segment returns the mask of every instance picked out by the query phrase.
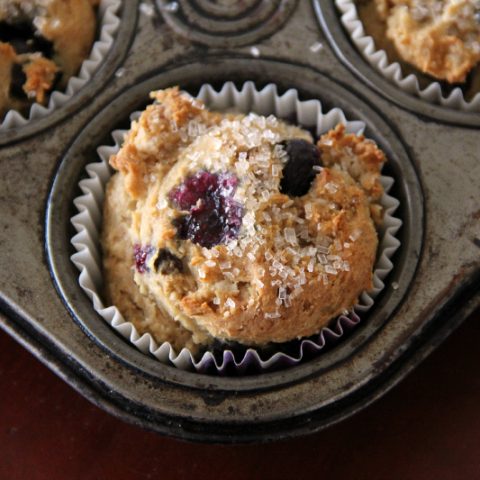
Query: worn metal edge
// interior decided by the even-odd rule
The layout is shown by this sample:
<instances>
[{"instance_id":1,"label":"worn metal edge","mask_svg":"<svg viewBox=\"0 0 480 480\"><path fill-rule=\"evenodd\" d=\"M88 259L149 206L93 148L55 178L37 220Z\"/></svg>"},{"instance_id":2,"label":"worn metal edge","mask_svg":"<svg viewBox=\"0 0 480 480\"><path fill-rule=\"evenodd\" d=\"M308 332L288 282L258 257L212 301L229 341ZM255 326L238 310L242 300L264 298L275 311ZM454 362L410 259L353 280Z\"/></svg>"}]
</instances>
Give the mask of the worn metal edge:
<instances>
[{"instance_id":1,"label":"worn metal edge","mask_svg":"<svg viewBox=\"0 0 480 480\"><path fill-rule=\"evenodd\" d=\"M104 385L94 381L91 375L71 358L61 358L64 354L29 329L28 323L26 331L21 318L16 317L13 311L9 310L6 304L0 304L0 327L21 344L53 372L95 405L126 422L174 438L202 443L231 444L264 443L292 438L315 433L339 422L362 410L380 398L404 378L431 353L471 314L480 307L480 274L477 274L467 286L443 309L442 314L433 319L426 330L417 338L413 344L380 375L346 398L330 406L302 416L293 417L279 421L252 424L250 432L246 432L245 425L215 425L193 422L189 419L173 419L146 411L121 396L115 395ZM332 413L339 409L341 413Z\"/></svg>"},{"instance_id":2,"label":"worn metal edge","mask_svg":"<svg viewBox=\"0 0 480 480\"><path fill-rule=\"evenodd\" d=\"M127 348L124 341L102 324L101 329L106 330L106 334L109 338L110 346L101 341L98 335L94 335L78 317L78 308L73 307L68 299L70 295L66 295L64 282L59 281L59 265L64 265L64 262L55 262L57 255L52 255L52 230L52 226L49 220L52 215L52 198L58 182L58 172L73 163L65 161L65 153L58 165L51 184L45 212L45 250L46 264L52 278L52 282L65 307L75 322L89 338L104 349L113 359L130 368L134 368L136 372L151 379L150 370L145 363L155 364L155 371L159 368L158 363L133 349L128 348L129 354L125 353ZM248 377L244 377L240 385L237 378L210 377L211 381L207 383L219 391L237 390L246 391L260 390L267 388L279 388L316 375L320 372L318 368L309 373L305 374L306 364L295 368L298 375L294 375L294 379L287 380L283 379L284 371L270 373L266 374L260 388ZM394 140L390 138L389 143L396 143L403 148L405 155L409 158L410 174L415 176L418 183L417 190L407 186L408 182L403 185L411 192L406 198L406 204L411 204L413 192L415 198L419 199L422 206L417 213L420 215L423 233L425 229L425 214L423 202L423 187L410 151L398 131L395 125L388 121L384 112L380 110L363 97L360 97L365 106L371 109L367 123L376 117L389 127L386 135L393 134ZM173 367L162 366L162 380L188 388L205 388L201 378L206 376L200 374L178 371L172 372ZM158 69L140 76L134 87L130 85L116 95L107 106L94 116L101 116L127 91L138 89L144 82L148 83L154 80L158 74ZM187 66L191 65L188 58L182 62L176 61L166 65L159 69L163 75L170 71L180 71ZM294 64L321 75L333 82L333 80L328 74L310 66L301 64ZM420 245L413 271L410 272L413 278L422 254L421 234L417 240ZM220 61L226 58L232 60L232 56L221 54L208 56L210 62ZM284 65L282 60L265 57L256 62ZM419 230L415 234L405 236L405 244L410 242L414 236L418 238ZM251 59L242 55L235 55L235 60L239 62ZM64 153L68 152L74 144L78 143L80 137L75 137ZM408 285L402 293L402 297L406 296L410 286L408 281ZM75 291L80 291L75 278ZM400 301L392 313L391 318L400 305ZM340 82L336 82L344 89L348 88ZM91 305L88 301L88 311L92 310ZM406 245L401 249L405 255ZM196 385L195 376L201 384ZM69 268L73 269L71 263L67 262ZM382 125L378 120L375 124ZM399 271L398 265L394 271ZM397 262L403 264L405 260ZM152 377L158 379L157 374ZM82 135L85 129L81 128ZM335 352L340 352L338 347ZM116 348L111 347L116 344Z\"/></svg>"}]
</instances>

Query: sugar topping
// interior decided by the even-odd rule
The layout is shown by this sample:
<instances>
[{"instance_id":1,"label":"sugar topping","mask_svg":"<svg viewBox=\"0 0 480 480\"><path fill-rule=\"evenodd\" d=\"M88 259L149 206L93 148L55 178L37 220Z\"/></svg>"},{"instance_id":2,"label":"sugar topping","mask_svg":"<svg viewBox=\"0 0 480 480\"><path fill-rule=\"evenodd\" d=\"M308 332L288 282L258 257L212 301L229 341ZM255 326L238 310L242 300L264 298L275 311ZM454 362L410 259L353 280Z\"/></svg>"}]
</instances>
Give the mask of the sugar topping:
<instances>
[{"instance_id":1,"label":"sugar topping","mask_svg":"<svg viewBox=\"0 0 480 480\"><path fill-rule=\"evenodd\" d=\"M321 222L313 220L318 209L337 210L336 204L327 199L339 191L339 186L332 180L323 185L328 196L315 195L307 198L291 197L279 192L283 169L289 158L282 144L285 138L301 137L312 140L308 133L296 127L287 126L271 115L267 117L250 113L244 116L229 115L219 121L218 125L208 126L194 118L178 129L182 141L186 144L181 154L190 176L201 170L217 174L229 172L239 179L233 199L243 206L242 224L237 237L230 239L223 245L200 249L200 253L204 258L203 266L198 269L198 276L201 280L208 276L208 269L216 269L219 274L215 282L234 294L214 296L213 303L229 317L238 304L235 296L238 282L248 281L254 290L260 291L267 286L276 290L275 310L263 313L265 318L275 319L283 316L282 309L291 307L294 299L300 295L308 281L313 281L328 285L339 273L350 271L350 265L343 252L350 250L355 242L362 235L362 231L354 231L347 242L341 242L330 233L323 231ZM245 273L237 267L237 259L248 259ZM157 207L165 208L165 200L159 200ZM316 166L315 175L322 174L322 167Z\"/></svg>"}]
</instances>

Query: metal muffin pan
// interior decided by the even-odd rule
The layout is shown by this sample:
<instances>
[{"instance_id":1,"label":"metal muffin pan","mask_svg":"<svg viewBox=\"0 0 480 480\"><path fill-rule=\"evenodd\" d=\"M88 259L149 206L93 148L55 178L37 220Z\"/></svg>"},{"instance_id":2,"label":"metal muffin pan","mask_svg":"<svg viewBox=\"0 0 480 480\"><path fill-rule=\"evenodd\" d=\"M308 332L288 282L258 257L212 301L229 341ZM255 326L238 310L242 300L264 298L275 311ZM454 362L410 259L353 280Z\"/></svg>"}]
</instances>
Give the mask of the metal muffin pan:
<instances>
[{"instance_id":1,"label":"metal muffin pan","mask_svg":"<svg viewBox=\"0 0 480 480\"><path fill-rule=\"evenodd\" d=\"M73 252L70 242L70 222L73 199L78 193L76 183L71 180L80 178L87 164L95 157L95 146L113 142L104 134L119 128L118 119L128 119L131 112L143 107L149 92L153 89L181 83L183 88L195 93L199 86L198 79L202 78L203 82L222 84L233 77L241 84L244 80L265 81L265 76L257 73L268 71L281 90L287 89L292 75L299 74L301 79L296 85L305 98L321 98L326 112L334 105L342 108L348 117L363 120L369 125L378 125L378 128L367 127L367 135L376 139L389 156L388 172L398 179L395 194L402 204L403 229L399 235L402 245L391 281L403 281L397 290L387 289L377 304L374 312L361 334L361 340L347 342L330 353L319 357L319 362L308 362L304 365L291 370L289 375L281 380L275 375L261 375L254 379L245 379L213 377L209 379L210 384L219 388L238 391L252 387L256 389L278 385L280 381L291 381L311 374L312 370L324 369L342 357L348 356L377 330L398 305L413 276L421 247L422 229L416 226L423 224L423 201L420 186L413 167L401 142L387 125L384 119L363 103L357 96L316 71L304 67L265 59L211 57L201 63L193 62L168 68L123 92L102 111L88 123L65 154L55 179L48 204L47 217L47 247L48 259L59 290L73 316L93 339L101 343L113 356L117 356L130 365L154 376L169 380L175 371L172 381L180 381L188 387L198 374L177 371L169 367L159 366L158 361L139 352L126 343L120 348L115 344L115 350L109 347L109 337L114 333L92 313L91 301L85 296L78 297L78 272L68 259ZM208 65L220 69L221 74L201 74ZM86 145L93 147L85 150Z\"/></svg>"},{"instance_id":2,"label":"metal muffin pan","mask_svg":"<svg viewBox=\"0 0 480 480\"><path fill-rule=\"evenodd\" d=\"M297 2L293 11L275 33L253 46L218 48L173 31L153 4L144 4L134 37L118 73L100 85L92 80L96 95L77 109L74 117L55 121L47 129L23 139L21 130L5 141L0 153L1 187L0 265L2 269L0 325L80 392L105 409L129 421L165 434L193 440L217 442L244 442L272 440L317 431L361 409L394 385L440 343L480 302L479 288L480 272L478 181L480 174L478 158L479 132L475 128L429 119L398 106L361 81L339 60L314 15L321 2ZM390 158L386 171L396 179L394 194L401 202L400 215L404 223L399 235L402 244L394 259L395 268L387 280L387 286L367 320L345 341L313 360L289 370L241 378L207 376L176 370L138 352L98 317L77 282L78 274L70 260L72 230L69 224L78 183L85 165L96 158L96 146L111 143L110 131L128 125L128 114L147 103L148 90L177 84L193 93L203 83L221 84L226 80L253 80L258 85L275 82L281 91L294 86L304 98L319 98L327 107L338 106L350 117L364 120L368 124L367 135L377 140ZM134 22L131 14L123 21Z\"/></svg>"},{"instance_id":3,"label":"metal muffin pan","mask_svg":"<svg viewBox=\"0 0 480 480\"><path fill-rule=\"evenodd\" d=\"M480 113L459 111L428 103L417 97L407 93L392 83L367 63L345 32L342 25L338 20L339 15L334 2L322 2L318 0L314 0L315 12L328 40L330 45L342 63L346 66L363 82L390 101L410 110L420 116L428 117L434 120L460 125L475 127L480 127Z\"/></svg>"},{"instance_id":4,"label":"metal muffin pan","mask_svg":"<svg viewBox=\"0 0 480 480\"><path fill-rule=\"evenodd\" d=\"M123 62L128 52L135 33L136 22L138 7L138 3L135 1L124 1L118 15L122 20L112 47L101 65L95 73L93 79L89 82L61 108L57 108L47 116L28 123L20 128L11 129L0 132L0 146L17 141L24 140L48 128L52 128L61 122L68 121L80 108L93 99L111 78Z\"/></svg>"},{"instance_id":5,"label":"metal muffin pan","mask_svg":"<svg viewBox=\"0 0 480 480\"><path fill-rule=\"evenodd\" d=\"M276 0L272 1L252 0L244 0L240 2L215 2L211 0L181 0L177 2L171 2L167 0L159 0L156 5L163 10L164 19L174 31L181 35L188 36L190 41L202 43L211 47L226 48L252 44L273 33L285 23L295 8L297 0Z\"/></svg>"}]
</instances>

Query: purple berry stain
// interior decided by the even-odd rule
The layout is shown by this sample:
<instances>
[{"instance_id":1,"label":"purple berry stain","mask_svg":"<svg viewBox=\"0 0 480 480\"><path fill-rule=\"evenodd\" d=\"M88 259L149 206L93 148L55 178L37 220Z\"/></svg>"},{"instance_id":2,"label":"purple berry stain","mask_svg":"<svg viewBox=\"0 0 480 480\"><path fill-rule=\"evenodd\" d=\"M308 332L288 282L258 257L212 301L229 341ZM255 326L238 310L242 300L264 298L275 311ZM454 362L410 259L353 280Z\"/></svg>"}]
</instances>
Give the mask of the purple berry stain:
<instances>
[{"instance_id":1,"label":"purple berry stain","mask_svg":"<svg viewBox=\"0 0 480 480\"><path fill-rule=\"evenodd\" d=\"M152 246L148 245L143 247L136 243L133 247L133 252L135 267L138 273L142 274L150 270L149 269L146 264L149 257L155 250Z\"/></svg>"},{"instance_id":2,"label":"purple berry stain","mask_svg":"<svg viewBox=\"0 0 480 480\"><path fill-rule=\"evenodd\" d=\"M243 207L233 199L238 183L238 178L230 173L222 173L216 174L205 171L199 171L170 192L169 197L175 207L189 213L176 219L175 224L178 236L182 239L189 239L193 242L207 248L224 243L237 237L242 223Z\"/></svg>"}]
</instances>

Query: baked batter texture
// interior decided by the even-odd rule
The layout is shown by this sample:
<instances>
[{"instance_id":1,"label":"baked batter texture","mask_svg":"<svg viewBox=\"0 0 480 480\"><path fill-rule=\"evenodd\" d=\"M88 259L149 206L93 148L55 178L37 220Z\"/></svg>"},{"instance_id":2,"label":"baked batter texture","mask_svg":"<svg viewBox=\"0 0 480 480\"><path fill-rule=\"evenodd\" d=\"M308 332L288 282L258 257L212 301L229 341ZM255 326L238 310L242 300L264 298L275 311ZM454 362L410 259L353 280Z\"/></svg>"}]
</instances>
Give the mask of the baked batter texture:
<instances>
[{"instance_id":1,"label":"baked batter texture","mask_svg":"<svg viewBox=\"0 0 480 480\"><path fill-rule=\"evenodd\" d=\"M82 63L88 56L95 38L96 26L96 17L94 8L98 0L0 0L0 118L10 109L16 109L25 113L30 105L35 102L46 105L51 90L58 88L65 88L69 79L78 72Z\"/></svg>"},{"instance_id":2,"label":"baked batter texture","mask_svg":"<svg viewBox=\"0 0 480 480\"><path fill-rule=\"evenodd\" d=\"M102 243L106 296L141 333L150 332L159 343L168 341L178 350L185 346L192 350L215 341L235 341L246 345L261 346L274 342L284 342L317 333L337 316L352 308L363 291L370 289L378 242L375 222L381 222L382 210L379 201L383 191L379 179L385 156L372 140L346 132L342 124L323 135L316 144L308 131L270 116L211 112L200 102L174 88L151 93L154 101L132 125L119 152L111 157L110 164L116 171L109 182L105 198Z\"/></svg>"},{"instance_id":3,"label":"baked batter texture","mask_svg":"<svg viewBox=\"0 0 480 480\"><path fill-rule=\"evenodd\" d=\"M401 58L421 71L438 79L453 83L460 83L465 82L468 74L480 61L480 2L476 0L374 0L378 11L381 17L386 23L386 34L388 38L394 45Z\"/></svg>"}]
</instances>

